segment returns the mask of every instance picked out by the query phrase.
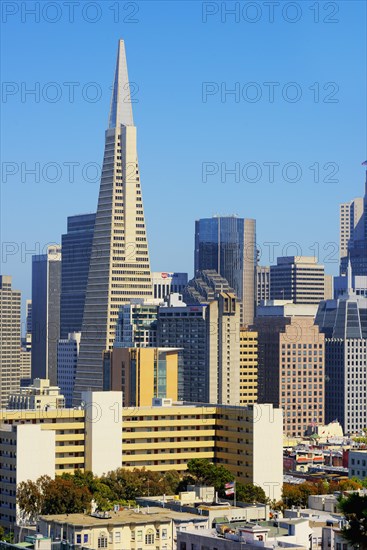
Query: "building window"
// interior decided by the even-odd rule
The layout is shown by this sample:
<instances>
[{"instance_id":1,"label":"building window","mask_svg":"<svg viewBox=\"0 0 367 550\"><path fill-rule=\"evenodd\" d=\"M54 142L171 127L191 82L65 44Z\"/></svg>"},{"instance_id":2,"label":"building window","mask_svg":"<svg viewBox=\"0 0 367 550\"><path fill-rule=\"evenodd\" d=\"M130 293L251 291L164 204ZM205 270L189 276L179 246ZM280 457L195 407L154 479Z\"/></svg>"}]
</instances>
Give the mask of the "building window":
<instances>
[{"instance_id":1,"label":"building window","mask_svg":"<svg viewBox=\"0 0 367 550\"><path fill-rule=\"evenodd\" d=\"M102 536L98 538L98 548L107 548L108 545L107 538L106 536Z\"/></svg>"},{"instance_id":2,"label":"building window","mask_svg":"<svg viewBox=\"0 0 367 550\"><path fill-rule=\"evenodd\" d=\"M145 537L145 544L148 545L154 544L154 531L151 529L149 529L146 534Z\"/></svg>"},{"instance_id":3,"label":"building window","mask_svg":"<svg viewBox=\"0 0 367 550\"><path fill-rule=\"evenodd\" d=\"M88 543L88 534L84 534L83 541L84 543Z\"/></svg>"},{"instance_id":4,"label":"building window","mask_svg":"<svg viewBox=\"0 0 367 550\"><path fill-rule=\"evenodd\" d=\"M77 544L81 544L81 534L77 534L76 537L76 542Z\"/></svg>"}]
</instances>

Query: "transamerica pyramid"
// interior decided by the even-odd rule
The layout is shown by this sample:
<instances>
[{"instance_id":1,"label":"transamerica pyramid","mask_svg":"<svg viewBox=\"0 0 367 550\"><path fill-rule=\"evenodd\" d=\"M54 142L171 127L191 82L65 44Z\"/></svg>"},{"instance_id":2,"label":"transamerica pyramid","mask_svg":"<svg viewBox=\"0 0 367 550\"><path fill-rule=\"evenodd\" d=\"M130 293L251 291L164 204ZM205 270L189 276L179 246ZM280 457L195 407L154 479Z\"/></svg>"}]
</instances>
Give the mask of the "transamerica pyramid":
<instances>
[{"instance_id":1,"label":"transamerica pyramid","mask_svg":"<svg viewBox=\"0 0 367 550\"><path fill-rule=\"evenodd\" d=\"M74 387L73 404L78 405L81 400L81 392L89 389L96 390L103 390L103 351L112 349L115 335L115 326L120 306L136 298L152 299L152 284L137 153L136 134L133 118L124 41L120 40L118 46L117 62L109 116L109 126L105 134L105 147L93 241L82 327L82 333Z\"/></svg>"}]
</instances>

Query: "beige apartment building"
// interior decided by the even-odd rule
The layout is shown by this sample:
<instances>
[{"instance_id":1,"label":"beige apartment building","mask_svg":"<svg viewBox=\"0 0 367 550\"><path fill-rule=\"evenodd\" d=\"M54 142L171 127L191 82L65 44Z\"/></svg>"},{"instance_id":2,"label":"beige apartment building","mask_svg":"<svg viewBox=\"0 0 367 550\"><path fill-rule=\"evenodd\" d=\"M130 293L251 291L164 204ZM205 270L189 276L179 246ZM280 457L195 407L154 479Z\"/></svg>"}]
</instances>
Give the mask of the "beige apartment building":
<instances>
[{"instance_id":1,"label":"beige apartment building","mask_svg":"<svg viewBox=\"0 0 367 550\"><path fill-rule=\"evenodd\" d=\"M259 484L271 498L279 499L281 494L283 468L282 463L282 411L270 405L250 405L246 407L207 405L183 405L136 407L122 407L122 392L86 392L83 396L84 407L79 409L21 410L4 410L0 412L0 524L8 528L16 519L15 491L18 482L17 471L23 471L27 479L37 479L39 472L28 471L30 455L34 462L43 463L43 455L51 463L54 474L71 473L77 468L91 470L98 476L120 467L131 469L144 467L161 473L170 470L185 471L188 460L195 458L206 458L227 468L242 482ZM52 434L53 440L46 442L42 438L46 432ZM268 449L272 448L272 461L268 460ZM28 428L33 431L30 438Z\"/></svg>"},{"instance_id":2,"label":"beige apartment building","mask_svg":"<svg viewBox=\"0 0 367 550\"><path fill-rule=\"evenodd\" d=\"M325 397L324 391L325 385L325 337L314 323L313 316L268 316L258 317L255 322L255 327L258 332L259 350L259 403L272 403L274 407L282 407L284 414L284 433L289 436L303 436L308 426L324 423Z\"/></svg>"},{"instance_id":3,"label":"beige apartment building","mask_svg":"<svg viewBox=\"0 0 367 550\"><path fill-rule=\"evenodd\" d=\"M258 396L258 372L258 333L246 327L241 327L240 332L240 405L244 405L257 402Z\"/></svg>"},{"instance_id":4,"label":"beige apartment building","mask_svg":"<svg viewBox=\"0 0 367 550\"><path fill-rule=\"evenodd\" d=\"M107 514L105 518L101 515L71 514L41 516L38 525L39 531L45 536L49 537L53 540L62 540L73 546L93 549L106 548L113 550L139 549L144 550L171 550L176 548L177 531L189 529L195 531L208 527L208 517L190 513L180 512L154 507L150 507L141 510L127 509Z\"/></svg>"}]
</instances>

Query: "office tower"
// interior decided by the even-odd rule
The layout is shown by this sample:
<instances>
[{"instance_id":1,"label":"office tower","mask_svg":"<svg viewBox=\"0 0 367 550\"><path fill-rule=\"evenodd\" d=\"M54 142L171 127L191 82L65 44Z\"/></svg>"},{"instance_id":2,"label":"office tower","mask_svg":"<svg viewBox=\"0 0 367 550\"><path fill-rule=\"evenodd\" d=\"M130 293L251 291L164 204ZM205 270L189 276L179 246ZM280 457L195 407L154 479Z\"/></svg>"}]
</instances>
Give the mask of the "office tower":
<instances>
[{"instance_id":1,"label":"office tower","mask_svg":"<svg viewBox=\"0 0 367 550\"><path fill-rule=\"evenodd\" d=\"M32 300L28 299L26 301L26 331L27 333L31 333L32 327Z\"/></svg>"},{"instance_id":2,"label":"office tower","mask_svg":"<svg viewBox=\"0 0 367 550\"><path fill-rule=\"evenodd\" d=\"M325 291L325 281L324 266L317 263L316 257L299 257L291 256L277 258L277 265L270 266L270 296L271 300L286 300L298 304L315 304L324 299Z\"/></svg>"},{"instance_id":3,"label":"office tower","mask_svg":"<svg viewBox=\"0 0 367 550\"><path fill-rule=\"evenodd\" d=\"M259 305L261 301L268 300L270 299L270 266L259 266L259 264L256 268L256 279L257 287L256 289L257 293L256 300L256 304Z\"/></svg>"},{"instance_id":4,"label":"office tower","mask_svg":"<svg viewBox=\"0 0 367 550\"><path fill-rule=\"evenodd\" d=\"M153 295L154 299L164 299L171 293L182 293L188 281L188 277L187 273L163 272L152 272Z\"/></svg>"},{"instance_id":5,"label":"office tower","mask_svg":"<svg viewBox=\"0 0 367 550\"><path fill-rule=\"evenodd\" d=\"M25 334L21 339L20 362L20 367L21 371L20 376L20 386L27 386L32 382L31 374L32 340L32 301L28 299L26 302L26 311Z\"/></svg>"},{"instance_id":6,"label":"office tower","mask_svg":"<svg viewBox=\"0 0 367 550\"><path fill-rule=\"evenodd\" d=\"M320 331L325 334L325 373L326 377L325 390L325 409L326 423L337 418L346 433L353 433L357 431L364 430L367 424L366 372L367 358L367 298L361 295L357 295L351 287L351 276L349 276L349 290L336 300L328 300L320 303L315 322L319 327Z\"/></svg>"},{"instance_id":7,"label":"office tower","mask_svg":"<svg viewBox=\"0 0 367 550\"><path fill-rule=\"evenodd\" d=\"M325 274L324 279L324 300L331 299L334 297L334 276Z\"/></svg>"},{"instance_id":8,"label":"office tower","mask_svg":"<svg viewBox=\"0 0 367 550\"><path fill-rule=\"evenodd\" d=\"M324 361L325 347L324 336L315 324L313 315L303 315L305 306L293 304L293 316L280 316L276 305L273 310L274 316L269 311L267 315L257 317L254 326L258 333L258 403L272 403L284 410L284 434L296 437L303 436L309 426L324 423L324 388L325 374Z\"/></svg>"},{"instance_id":9,"label":"office tower","mask_svg":"<svg viewBox=\"0 0 367 550\"><path fill-rule=\"evenodd\" d=\"M0 409L7 407L8 398L11 393L19 390L21 373L20 362L21 322L21 292L12 289L12 276L0 275Z\"/></svg>"},{"instance_id":10,"label":"office tower","mask_svg":"<svg viewBox=\"0 0 367 550\"><path fill-rule=\"evenodd\" d=\"M60 392L60 387L50 385L50 381L47 379L35 379L29 387L22 388L9 396L8 409L15 410L21 410L23 409L35 411L47 411L53 409L61 409L65 408L65 401L64 397Z\"/></svg>"},{"instance_id":11,"label":"office tower","mask_svg":"<svg viewBox=\"0 0 367 550\"><path fill-rule=\"evenodd\" d=\"M363 198L358 197L347 203L340 204L340 259L348 256L348 248L350 241L352 241L356 238L364 236L361 233L361 226L360 222L363 215Z\"/></svg>"},{"instance_id":12,"label":"office tower","mask_svg":"<svg viewBox=\"0 0 367 550\"><path fill-rule=\"evenodd\" d=\"M47 246L47 253L40 255L32 256L32 378L50 379L52 386L57 384L57 347L60 331L60 302L61 280L61 247L57 245Z\"/></svg>"},{"instance_id":13,"label":"office tower","mask_svg":"<svg viewBox=\"0 0 367 550\"><path fill-rule=\"evenodd\" d=\"M105 352L104 359L104 390L123 391L123 406L152 406L153 398L178 400L178 393L179 350L172 348L152 348L115 348L111 351Z\"/></svg>"},{"instance_id":14,"label":"office tower","mask_svg":"<svg viewBox=\"0 0 367 550\"><path fill-rule=\"evenodd\" d=\"M152 284L137 153L136 134L133 118L131 102L125 100L129 95L129 85L124 42L120 40L118 46L118 53L109 120L109 126L105 135L105 149L95 225L82 328L82 332L73 399L77 405L80 400L82 391L89 388L95 390L102 389L103 384L102 367L102 351L112 349L115 338L115 328L120 306L135 298L152 298Z\"/></svg>"},{"instance_id":15,"label":"office tower","mask_svg":"<svg viewBox=\"0 0 367 550\"><path fill-rule=\"evenodd\" d=\"M255 285L256 247L256 220L233 217L218 217L196 220L195 225L195 274L204 270L215 270L226 279L235 292L240 301L241 307L241 324L249 324L253 322L256 297Z\"/></svg>"},{"instance_id":16,"label":"office tower","mask_svg":"<svg viewBox=\"0 0 367 550\"><path fill-rule=\"evenodd\" d=\"M126 304L121 307L118 314L114 347L121 347L125 348L134 347L156 347L156 329L158 310L158 304L151 301L146 301L137 299L128 304Z\"/></svg>"},{"instance_id":17,"label":"office tower","mask_svg":"<svg viewBox=\"0 0 367 550\"><path fill-rule=\"evenodd\" d=\"M348 256L341 258L340 269L340 274L346 274L348 270L348 257L351 263L352 271L354 276L367 276L367 172L366 170L365 193L363 201L363 207L364 211L355 229L353 238L350 238L348 245Z\"/></svg>"},{"instance_id":18,"label":"office tower","mask_svg":"<svg viewBox=\"0 0 367 550\"><path fill-rule=\"evenodd\" d=\"M240 399L239 401L240 405L245 405L257 402L258 396L257 382L258 376L258 333L246 327L241 327L240 332Z\"/></svg>"},{"instance_id":19,"label":"office tower","mask_svg":"<svg viewBox=\"0 0 367 550\"><path fill-rule=\"evenodd\" d=\"M68 334L68 338L59 340L57 354L57 383L60 388L61 393L65 396L65 407L72 407L72 398L74 387L76 370L80 344L81 332L73 332Z\"/></svg>"},{"instance_id":20,"label":"office tower","mask_svg":"<svg viewBox=\"0 0 367 550\"><path fill-rule=\"evenodd\" d=\"M81 331L83 317L85 298L91 253L95 220L95 213L70 216L67 220L67 233L62 236L61 292L60 313L60 339L66 339L69 333Z\"/></svg>"},{"instance_id":21,"label":"office tower","mask_svg":"<svg viewBox=\"0 0 367 550\"><path fill-rule=\"evenodd\" d=\"M343 275L334 277L334 285L333 283L334 293L333 298L337 300L343 294L347 293L348 289L348 277ZM363 276L356 276L352 275L352 283L351 287L353 288L355 294L358 295L367 297L367 275Z\"/></svg>"},{"instance_id":22,"label":"office tower","mask_svg":"<svg viewBox=\"0 0 367 550\"><path fill-rule=\"evenodd\" d=\"M196 306L190 307L183 303L181 306L168 306L159 308L157 324L157 346L162 347L182 348L181 361L178 366L182 376L181 391L179 390L179 398L189 402L209 402L209 381L207 343L207 319L208 315L207 306Z\"/></svg>"},{"instance_id":23,"label":"office tower","mask_svg":"<svg viewBox=\"0 0 367 550\"><path fill-rule=\"evenodd\" d=\"M185 303L180 306L161 306L158 311L157 332L157 345L161 347L169 347L182 348L182 369L183 396L184 401L235 404L239 402L239 335L240 319L238 303L235 295L225 279L213 271L205 271L198 274L186 287L183 298Z\"/></svg>"},{"instance_id":24,"label":"office tower","mask_svg":"<svg viewBox=\"0 0 367 550\"><path fill-rule=\"evenodd\" d=\"M31 373L31 351L29 351L25 348L21 346L20 353L20 387L28 386L32 382Z\"/></svg>"}]
</instances>

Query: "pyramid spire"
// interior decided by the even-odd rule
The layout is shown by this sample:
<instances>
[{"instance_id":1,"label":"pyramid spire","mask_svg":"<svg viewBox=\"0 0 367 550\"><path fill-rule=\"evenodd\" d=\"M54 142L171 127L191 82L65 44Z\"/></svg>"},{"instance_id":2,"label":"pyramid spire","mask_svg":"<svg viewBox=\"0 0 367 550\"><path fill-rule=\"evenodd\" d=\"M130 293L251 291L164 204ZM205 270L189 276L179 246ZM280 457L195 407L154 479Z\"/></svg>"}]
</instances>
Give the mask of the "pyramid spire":
<instances>
[{"instance_id":1,"label":"pyramid spire","mask_svg":"<svg viewBox=\"0 0 367 550\"><path fill-rule=\"evenodd\" d=\"M118 43L117 61L116 66L114 82L111 100L109 119L109 128L115 128L120 125L129 126L134 126L130 90L124 41L120 39Z\"/></svg>"}]
</instances>

